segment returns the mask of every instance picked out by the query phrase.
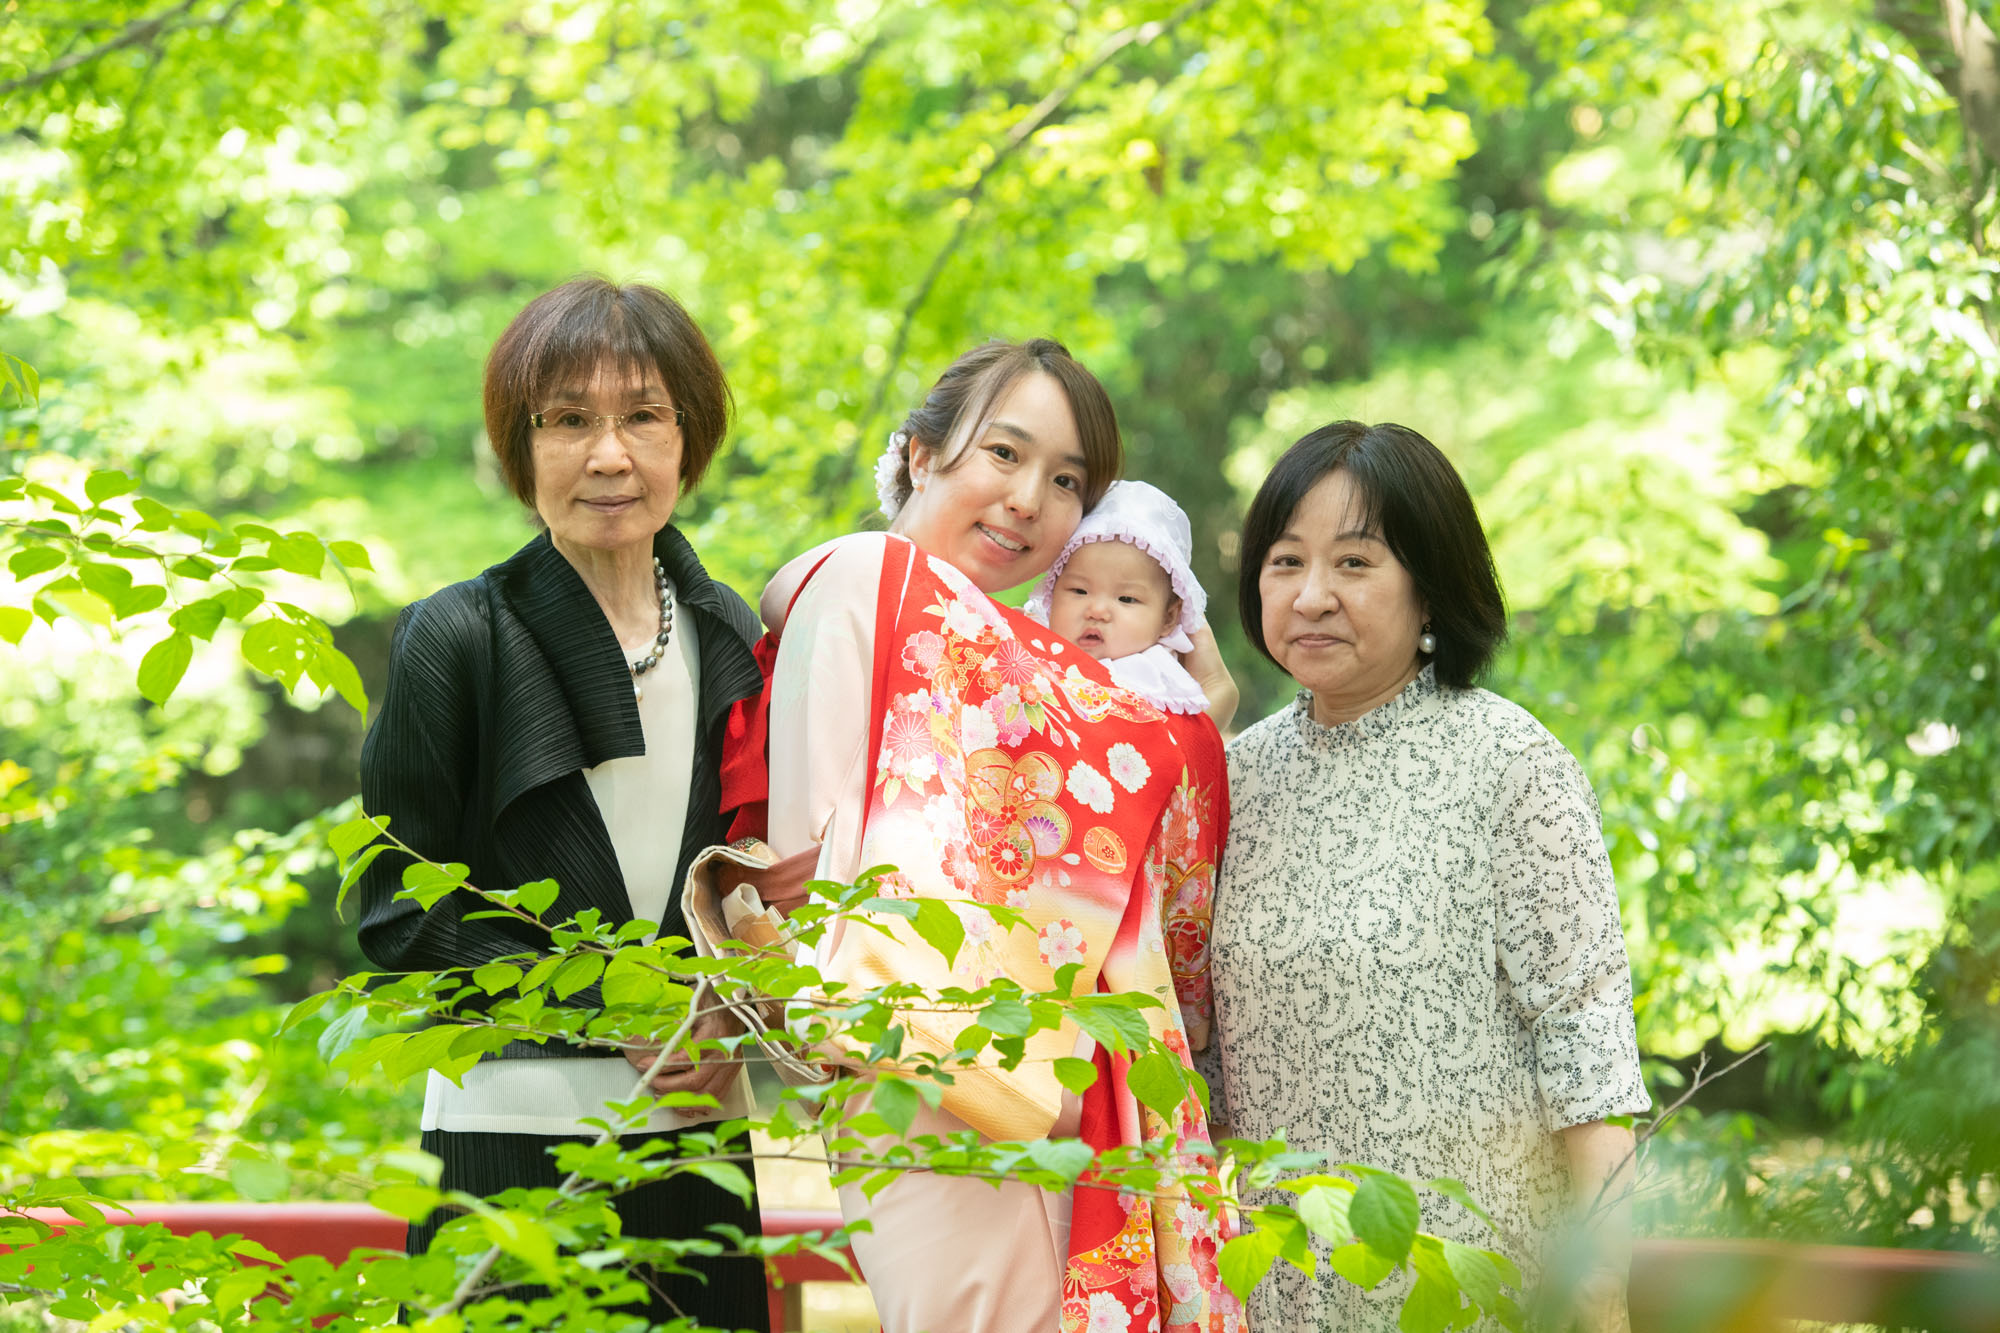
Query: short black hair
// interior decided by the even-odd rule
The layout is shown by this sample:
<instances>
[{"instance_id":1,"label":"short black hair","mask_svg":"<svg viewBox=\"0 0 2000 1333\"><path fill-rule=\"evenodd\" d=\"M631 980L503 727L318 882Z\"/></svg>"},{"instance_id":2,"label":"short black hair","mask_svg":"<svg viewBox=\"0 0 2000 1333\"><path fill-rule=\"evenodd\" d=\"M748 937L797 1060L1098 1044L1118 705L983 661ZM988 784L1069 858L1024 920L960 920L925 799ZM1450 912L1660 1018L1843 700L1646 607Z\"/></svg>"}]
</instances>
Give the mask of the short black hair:
<instances>
[{"instance_id":1,"label":"short black hair","mask_svg":"<svg viewBox=\"0 0 2000 1333\"><path fill-rule=\"evenodd\" d=\"M1246 637L1265 657L1277 664L1263 637L1260 574L1264 561L1309 492L1331 473L1346 469L1361 500L1365 529L1378 535L1412 577L1438 645L1432 659L1440 685L1468 688L1485 672L1506 634L1506 606L1491 551L1471 497L1453 465L1435 445L1413 429L1390 423L1371 425L1347 419L1320 427L1296 441L1278 460L1256 494L1245 522L1240 551L1239 610Z\"/></svg>"}]
</instances>

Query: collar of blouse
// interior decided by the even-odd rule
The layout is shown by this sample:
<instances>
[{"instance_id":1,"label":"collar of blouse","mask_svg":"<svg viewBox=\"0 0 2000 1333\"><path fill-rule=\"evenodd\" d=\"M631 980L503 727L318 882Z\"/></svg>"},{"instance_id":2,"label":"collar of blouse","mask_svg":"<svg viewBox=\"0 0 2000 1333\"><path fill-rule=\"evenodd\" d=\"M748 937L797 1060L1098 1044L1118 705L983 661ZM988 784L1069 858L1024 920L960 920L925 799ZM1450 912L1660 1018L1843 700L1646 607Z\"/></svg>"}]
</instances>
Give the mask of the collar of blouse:
<instances>
[{"instance_id":1,"label":"collar of blouse","mask_svg":"<svg viewBox=\"0 0 2000 1333\"><path fill-rule=\"evenodd\" d=\"M1426 664L1417 675L1396 697L1355 719L1330 726L1316 721L1313 716L1311 691L1300 690L1293 705L1293 716L1302 738L1308 745L1325 750L1339 750L1388 736L1407 723L1427 715L1442 704L1442 691L1437 682L1434 664Z\"/></svg>"}]
</instances>

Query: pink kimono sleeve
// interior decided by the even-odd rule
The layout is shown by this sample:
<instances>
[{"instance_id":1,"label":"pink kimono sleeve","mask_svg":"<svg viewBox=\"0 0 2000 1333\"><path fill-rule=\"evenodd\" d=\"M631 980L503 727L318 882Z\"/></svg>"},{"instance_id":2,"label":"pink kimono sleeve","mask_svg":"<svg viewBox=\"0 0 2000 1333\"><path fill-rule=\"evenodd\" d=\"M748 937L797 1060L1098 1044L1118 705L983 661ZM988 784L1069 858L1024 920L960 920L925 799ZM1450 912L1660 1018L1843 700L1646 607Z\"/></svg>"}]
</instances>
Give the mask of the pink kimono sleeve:
<instances>
[{"instance_id":1,"label":"pink kimono sleeve","mask_svg":"<svg viewBox=\"0 0 2000 1333\"><path fill-rule=\"evenodd\" d=\"M820 845L819 878L848 882L861 870L860 851L869 792L867 754L871 725L876 598L882 562L882 537L868 533L843 540L819 564L787 613L766 618L778 620L779 648L773 675L769 738L769 843L781 857ZM794 567L823 554L815 550L789 566L773 582L774 591L801 576Z\"/></svg>"}]
</instances>

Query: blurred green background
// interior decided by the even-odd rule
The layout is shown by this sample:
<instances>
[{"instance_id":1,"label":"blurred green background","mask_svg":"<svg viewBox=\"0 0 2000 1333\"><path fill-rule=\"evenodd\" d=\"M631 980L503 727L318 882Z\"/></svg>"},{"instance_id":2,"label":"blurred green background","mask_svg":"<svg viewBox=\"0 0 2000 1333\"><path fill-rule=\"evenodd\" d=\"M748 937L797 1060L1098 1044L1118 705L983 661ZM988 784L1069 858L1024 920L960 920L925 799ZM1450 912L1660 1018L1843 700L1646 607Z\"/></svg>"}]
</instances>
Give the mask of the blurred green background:
<instances>
[{"instance_id":1,"label":"blurred green background","mask_svg":"<svg viewBox=\"0 0 2000 1333\"><path fill-rule=\"evenodd\" d=\"M2000 1248L2000 692L2000 457L1995 457L1995 165L2000 149L1991 2L1479 0L1078 0L492 0L10 0L0 11L0 346L40 371L40 401L0 389L1 469L60 484L115 464L165 501L366 543L376 569L343 595L299 589L377 685L398 607L507 555L532 533L487 454L479 417L482 356L524 301L580 270L667 286L709 331L735 386L740 416L716 468L678 517L713 572L750 597L788 555L867 520L879 442L952 355L985 336L1056 335L1107 382L1126 432L1129 472L1173 493L1194 517L1198 570L1253 721L1290 697L1235 628L1237 523L1266 466L1299 433L1339 416L1405 422L1447 450L1479 499L1513 609L1513 634L1490 686L1533 709L1584 761L1603 804L1657 1099L1678 1099L1698 1067L1770 1042L1652 1140L1644 1217L1649 1229ZM165 710L134 702L135 642L66 618L0 651L0 1141L57 1131L126 1153L134 1193L169 1164L253 1197L343 1190L344 1170L414 1143L418 1091L341 1082L301 1039L273 1039L278 1006L361 966L316 834L352 793L362 720L337 700L293 699L209 651ZM0 605L25 605L28 583L0 574Z\"/></svg>"}]
</instances>

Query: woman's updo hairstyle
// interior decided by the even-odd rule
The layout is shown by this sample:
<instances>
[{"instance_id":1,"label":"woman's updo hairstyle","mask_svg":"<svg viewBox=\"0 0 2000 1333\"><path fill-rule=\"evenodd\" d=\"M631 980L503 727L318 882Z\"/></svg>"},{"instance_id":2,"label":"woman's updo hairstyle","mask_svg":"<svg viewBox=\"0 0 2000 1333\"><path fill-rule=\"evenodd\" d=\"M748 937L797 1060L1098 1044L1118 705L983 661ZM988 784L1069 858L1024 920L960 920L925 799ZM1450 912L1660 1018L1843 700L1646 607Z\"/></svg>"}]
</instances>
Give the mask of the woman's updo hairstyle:
<instances>
[{"instance_id":1,"label":"woman's updo hairstyle","mask_svg":"<svg viewBox=\"0 0 2000 1333\"><path fill-rule=\"evenodd\" d=\"M936 451L936 475L954 471L968 458L970 443L989 425L1001 401L1020 378L1035 372L1048 374L1062 386L1074 419L1085 463L1084 510L1092 508L1118 476L1122 466L1122 446L1114 409L1100 382L1054 339L1034 338L1019 342L993 339L963 354L944 371L919 407L909 413L891 439L882 461L877 491L891 520L914 493L909 466L913 444L920 442Z\"/></svg>"}]
</instances>

